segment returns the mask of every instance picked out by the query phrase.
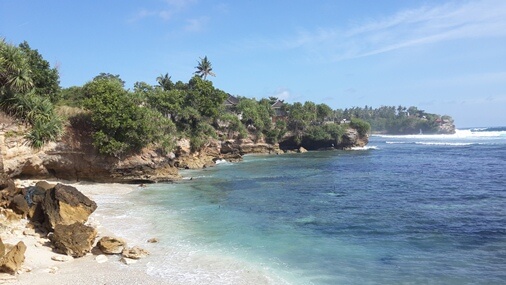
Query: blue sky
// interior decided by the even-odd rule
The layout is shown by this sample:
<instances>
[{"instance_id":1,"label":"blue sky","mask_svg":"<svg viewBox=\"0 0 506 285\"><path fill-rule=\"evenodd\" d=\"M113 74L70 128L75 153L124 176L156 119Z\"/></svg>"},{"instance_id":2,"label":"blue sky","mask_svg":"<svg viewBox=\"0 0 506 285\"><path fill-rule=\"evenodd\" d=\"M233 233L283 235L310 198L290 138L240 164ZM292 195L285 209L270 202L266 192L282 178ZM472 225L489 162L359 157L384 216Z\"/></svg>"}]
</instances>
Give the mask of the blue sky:
<instances>
[{"instance_id":1,"label":"blue sky","mask_svg":"<svg viewBox=\"0 0 506 285\"><path fill-rule=\"evenodd\" d=\"M174 81L188 82L200 57L208 56L217 76L210 78L216 87L235 95L259 98L276 96L289 102L311 101L342 109L357 106L416 106L431 113L448 114L455 119L457 127L506 126L506 0L442 1L387 0L375 1L322 0L318 1L286 0L257 1L161 0L130 1L0 0L0 36L15 45L25 40L51 63L59 67L62 87L82 85L101 72L118 73L130 89L137 80L156 85L156 77L167 72Z\"/></svg>"}]
</instances>

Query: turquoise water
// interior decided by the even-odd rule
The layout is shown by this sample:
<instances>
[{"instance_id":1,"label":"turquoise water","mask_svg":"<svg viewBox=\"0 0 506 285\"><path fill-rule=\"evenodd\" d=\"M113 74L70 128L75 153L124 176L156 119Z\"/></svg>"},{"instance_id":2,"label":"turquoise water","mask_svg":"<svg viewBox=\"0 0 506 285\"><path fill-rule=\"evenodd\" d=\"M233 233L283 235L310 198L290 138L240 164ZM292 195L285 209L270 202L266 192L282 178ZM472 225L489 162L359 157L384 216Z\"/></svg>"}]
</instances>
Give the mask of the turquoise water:
<instances>
[{"instance_id":1,"label":"turquoise water","mask_svg":"<svg viewBox=\"0 0 506 285\"><path fill-rule=\"evenodd\" d=\"M121 231L137 235L139 240L155 236L161 241L152 248L155 252L147 269L149 274L160 276L175 284L506 284L506 129L459 130L456 135L422 136L373 136L367 148L350 151L333 151L273 156L248 156L240 163L222 163L213 168L184 172L185 180L179 183L150 185L128 196L132 210L125 217L134 216L143 226L116 226Z\"/></svg>"}]
</instances>

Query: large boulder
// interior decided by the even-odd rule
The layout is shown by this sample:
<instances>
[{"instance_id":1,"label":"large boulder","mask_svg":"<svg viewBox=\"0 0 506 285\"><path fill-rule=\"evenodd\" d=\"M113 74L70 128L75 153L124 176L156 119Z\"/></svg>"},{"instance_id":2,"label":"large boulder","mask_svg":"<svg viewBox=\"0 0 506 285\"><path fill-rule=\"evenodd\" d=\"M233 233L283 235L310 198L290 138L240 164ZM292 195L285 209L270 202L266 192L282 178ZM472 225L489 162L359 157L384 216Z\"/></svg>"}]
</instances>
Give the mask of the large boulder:
<instances>
[{"instance_id":1,"label":"large boulder","mask_svg":"<svg viewBox=\"0 0 506 285\"><path fill-rule=\"evenodd\" d=\"M53 244L56 252L69 255L75 257L82 257L87 253L91 251L97 233L96 229L90 227L78 222L70 225L66 225L60 224L56 225L53 235L49 236Z\"/></svg>"},{"instance_id":2,"label":"large boulder","mask_svg":"<svg viewBox=\"0 0 506 285\"><path fill-rule=\"evenodd\" d=\"M26 245L21 241L15 246L6 254L0 259L0 272L4 272L14 274L21 268L25 259L24 255L26 250Z\"/></svg>"},{"instance_id":3,"label":"large boulder","mask_svg":"<svg viewBox=\"0 0 506 285\"><path fill-rule=\"evenodd\" d=\"M26 217L29 211L29 207L27 202L22 194L17 194L17 195L13 197L11 201L9 206L15 213L24 216L22 217Z\"/></svg>"},{"instance_id":4,"label":"large boulder","mask_svg":"<svg viewBox=\"0 0 506 285\"><path fill-rule=\"evenodd\" d=\"M100 239L97 244L98 247L103 253L108 254L119 254L123 252L123 251L126 247L126 243L123 239L114 237L105 236Z\"/></svg>"},{"instance_id":5,"label":"large boulder","mask_svg":"<svg viewBox=\"0 0 506 285\"><path fill-rule=\"evenodd\" d=\"M55 187L47 191L46 192L42 206L45 214L45 225L48 230L54 229L56 225L60 224L63 225L69 225L77 222L82 223L86 222L89 216L97 207L96 203L80 192L74 187L61 184L57 184Z\"/></svg>"}]
</instances>

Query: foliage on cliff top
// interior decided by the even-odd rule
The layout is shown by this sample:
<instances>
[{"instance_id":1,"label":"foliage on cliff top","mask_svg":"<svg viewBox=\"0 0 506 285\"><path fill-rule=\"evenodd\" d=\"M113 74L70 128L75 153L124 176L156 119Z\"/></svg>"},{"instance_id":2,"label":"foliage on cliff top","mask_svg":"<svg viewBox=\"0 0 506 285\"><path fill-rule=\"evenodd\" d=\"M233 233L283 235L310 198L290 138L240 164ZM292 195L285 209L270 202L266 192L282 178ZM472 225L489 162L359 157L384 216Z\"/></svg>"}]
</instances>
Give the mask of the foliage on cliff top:
<instances>
[{"instance_id":1,"label":"foliage on cliff top","mask_svg":"<svg viewBox=\"0 0 506 285\"><path fill-rule=\"evenodd\" d=\"M56 140L62 132L62 121L57 115L53 104L52 103L59 88L59 77L56 68L51 69L49 63L43 59L37 50L32 50L26 42L19 45L19 47L9 44L0 39L0 107L9 114L18 118L27 124L31 126L31 130L26 136L28 143L33 147L38 148L47 142Z\"/></svg>"}]
</instances>

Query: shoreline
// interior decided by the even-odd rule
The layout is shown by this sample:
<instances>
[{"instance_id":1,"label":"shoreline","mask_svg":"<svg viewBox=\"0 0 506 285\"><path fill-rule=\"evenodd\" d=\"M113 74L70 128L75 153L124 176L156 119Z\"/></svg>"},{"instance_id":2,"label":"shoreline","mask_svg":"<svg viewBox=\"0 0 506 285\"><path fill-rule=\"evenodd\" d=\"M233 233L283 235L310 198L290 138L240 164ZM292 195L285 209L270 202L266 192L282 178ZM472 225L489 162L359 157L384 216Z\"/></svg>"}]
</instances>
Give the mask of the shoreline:
<instances>
[{"instance_id":1,"label":"shoreline","mask_svg":"<svg viewBox=\"0 0 506 285\"><path fill-rule=\"evenodd\" d=\"M41 237L22 234L28 220L20 220L18 227L9 238L4 239L5 243L14 244L22 240L26 245L25 261L22 267L22 273L17 275L0 274L0 283L29 285L34 284L48 285L61 284L164 284L178 285L189 284L288 284L287 282L271 274L255 264L229 255L225 252L208 252L197 247L182 247L173 241L162 240L158 243L147 243L148 238L164 238L160 236L153 236L157 229L141 215L130 215L147 206L126 198L131 192L144 190L138 185L114 183L110 184L102 183L74 182L49 180L48 183L60 183L72 186L97 203L97 210L90 215L87 224L97 229L98 234L95 242L104 236L120 237L126 241L129 247L138 246L147 250L151 254L140 259L136 263L127 265L122 263L119 255L107 255L108 260L101 264L95 259L100 252L89 253L83 257L61 262L52 260L52 256L66 256L53 252L48 245L41 246ZM39 180L17 180L16 184L21 187L33 185ZM128 209L136 209L130 213ZM43 242L50 242L46 238Z\"/></svg>"},{"instance_id":2,"label":"shoreline","mask_svg":"<svg viewBox=\"0 0 506 285\"><path fill-rule=\"evenodd\" d=\"M71 258L67 261L53 261L53 257L69 258L65 255L56 253L48 246L49 240L29 231L26 226L29 222L25 219L11 223L9 227L2 233L2 239L5 243L12 244L23 241L27 247L25 254L25 261L21 269L22 273L13 276L5 273L0 274L0 283L13 284L45 284L49 285L62 284L171 284L162 279L149 275L146 270L146 266L150 261L151 255L139 259L137 263L128 265L121 263L119 255L107 255L107 261L103 263L96 262L96 254L90 253L80 258ZM89 198L95 201L100 201L99 197L105 195L122 196L134 191L137 186L121 184L76 183L65 181L50 181L48 183L60 183L73 186ZM96 241L104 236L118 236L118 235L102 225L101 219L109 214L106 209L101 209L102 204L98 203L98 208L89 218L87 223L97 229L98 233ZM22 187L34 185L37 180L16 180L16 185ZM149 247L146 240L146 244L133 244L144 248ZM130 244L130 238L119 236L123 238Z\"/></svg>"}]
</instances>

